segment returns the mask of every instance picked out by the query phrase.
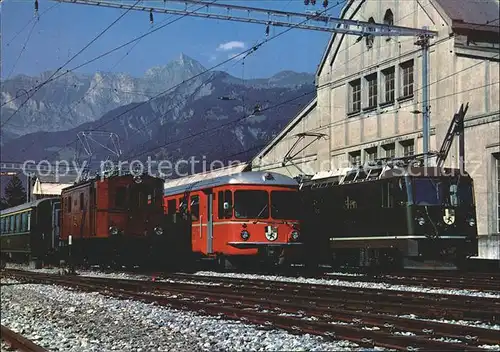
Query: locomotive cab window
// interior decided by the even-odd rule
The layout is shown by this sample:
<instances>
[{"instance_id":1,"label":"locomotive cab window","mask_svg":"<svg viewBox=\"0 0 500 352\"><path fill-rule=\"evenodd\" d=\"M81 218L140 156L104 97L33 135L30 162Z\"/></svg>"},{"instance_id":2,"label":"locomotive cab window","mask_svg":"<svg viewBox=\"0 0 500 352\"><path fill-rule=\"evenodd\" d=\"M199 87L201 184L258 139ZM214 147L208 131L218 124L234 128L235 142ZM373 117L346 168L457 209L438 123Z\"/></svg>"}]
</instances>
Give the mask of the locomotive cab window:
<instances>
[{"instance_id":1,"label":"locomotive cab window","mask_svg":"<svg viewBox=\"0 0 500 352\"><path fill-rule=\"evenodd\" d=\"M80 192L80 210L84 210L84 193L82 192Z\"/></svg>"},{"instance_id":2,"label":"locomotive cab window","mask_svg":"<svg viewBox=\"0 0 500 352\"><path fill-rule=\"evenodd\" d=\"M234 192L234 209L235 217L241 219L265 219L269 218L269 204L268 193L265 191L252 190L248 190L242 191L239 190Z\"/></svg>"},{"instance_id":3,"label":"locomotive cab window","mask_svg":"<svg viewBox=\"0 0 500 352\"><path fill-rule=\"evenodd\" d=\"M199 219L199 196L191 196L190 205L191 215L192 221L198 221Z\"/></svg>"},{"instance_id":4,"label":"locomotive cab window","mask_svg":"<svg viewBox=\"0 0 500 352\"><path fill-rule=\"evenodd\" d=\"M115 207L118 208L125 208L126 206L126 191L127 191L125 187L119 187L116 189L115 198Z\"/></svg>"}]
</instances>

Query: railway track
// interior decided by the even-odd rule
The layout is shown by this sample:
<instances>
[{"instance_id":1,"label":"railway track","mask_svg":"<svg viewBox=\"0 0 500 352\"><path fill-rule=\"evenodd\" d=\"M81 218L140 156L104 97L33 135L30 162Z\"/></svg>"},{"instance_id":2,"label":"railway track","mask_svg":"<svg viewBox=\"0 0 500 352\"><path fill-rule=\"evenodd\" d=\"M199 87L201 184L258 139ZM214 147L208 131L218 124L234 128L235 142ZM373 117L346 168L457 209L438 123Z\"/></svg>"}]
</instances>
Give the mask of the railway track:
<instances>
[{"instance_id":1,"label":"railway track","mask_svg":"<svg viewBox=\"0 0 500 352\"><path fill-rule=\"evenodd\" d=\"M140 300L180 309L192 310L202 314L217 315L230 319L236 319L270 327L281 328L294 333L309 333L334 339L349 340L366 347L377 346L401 350L420 348L432 350L482 350L479 346L485 344L498 344L498 331L487 329L412 319L388 315L382 313L414 313L414 309L419 309L421 313L432 311L435 307L429 307L427 297L434 295L414 296L401 296L399 300L414 302L410 305L398 303L394 292L379 292L377 301L367 301L363 294L364 290L356 290L359 297L353 298L354 291L331 288L325 292L313 284L309 289L293 284L277 285L261 282L245 283L235 280L228 284L227 280L219 282L217 277L212 279L212 285L181 282L158 282L74 276L61 276L8 270L5 274L21 281L46 283L64 285L88 291L97 291L117 297ZM500 307L491 307L495 300L489 299L490 309L500 318ZM454 302L442 301L440 305L448 306ZM453 342L442 342L442 338L455 340ZM448 309L459 310L458 306ZM369 297L375 292L368 292ZM479 300L483 305L486 301ZM462 305L462 311L467 309ZM409 333L413 336L404 336Z\"/></svg>"},{"instance_id":2,"label":"railway track","mask_svg":"<svg viewBox=\"0 0 500 352\"><path fill-rule=\"evenodd\" d=\"M402 273L401 275L393 274L352 276L333 274L325 274L321 276L326 279L333 279L353 282L357 281L372 282L378 283L380 282L399 285L407 285L427 287L432 287L448 289L463 289L485 291L500 291L500 276L492 275L487 275L467 276L458 274L450 275L431 273Z\"/></svg>"},{"instance_id":3,"label":"railway track","mask_svg":"<svg viewBox=\"0 0 500 352\"><path fill-rule=\"evenodd\" d=\"M469 319L480 320L493 323L500 321L500 300L490 298L444 294L432 294L428 293L370 288L360 288L330 285L308 284L292 282L207 276L184 274L167 274L163 279L209 283L217 282L230 288L235 285L252 291L253 295L259 292L268 292L271 287L273 292L286 291L293 291L294 295L303 297L307 299L313 297L325 304L345 305L357 309L361 308L382 311L389 314L405 314L406 307L411 307L412 313L432 318L459 319ZM199 289L203 290L206 285ZM348 297L348 302L344 299Z\"/></svg>"},{"instance_id":4,"label":"railway track","mask_svg":"<svg viewBox=\"0 0 500 352\"><path fill-rule=\"evenodd\" d=\"M11 330L5 326L1 324L1 339L3 340L13 348L19 351L26 352L48 352L47 350L27 339L21 335Z\"/></svg>"}]
</instances>

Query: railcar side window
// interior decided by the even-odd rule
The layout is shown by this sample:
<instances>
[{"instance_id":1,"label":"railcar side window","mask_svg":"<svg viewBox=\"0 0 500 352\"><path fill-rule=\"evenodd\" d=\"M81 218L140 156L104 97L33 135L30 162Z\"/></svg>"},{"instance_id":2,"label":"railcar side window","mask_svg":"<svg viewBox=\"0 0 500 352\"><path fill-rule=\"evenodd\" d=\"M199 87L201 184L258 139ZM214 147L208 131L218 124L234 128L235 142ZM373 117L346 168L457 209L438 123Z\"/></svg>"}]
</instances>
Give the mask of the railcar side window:
<instances>
[{"instance_id":1,"label":"railcar side window","mask_svg":"<svg viewBox=\"0 0 500 352\"><path fill-rule=\"evenodd\" d=\"M72 205L72 201L71 196L68 196L67 199L67 212L70 213L71 211Z\"/></svg>"},{"instance_id":2,"label":"railcar side window","mask_svg":"<svg viewBox=\"0 0 500 352\"><path fill-rule=\"evenodd\" d=\"M218 194L218 217L219 219L230 218L232 217L232 193L229 189L225 191L219 191ZM228 204L228 209L224 209L224 203L227 202Z\"/></svg>"},{"instance_id":3,"label":"railcar side window","mask_svg":"<svg viewBox=\"0 0 500 352\"><path fill-rule=\"evenodd\" d=\"M10 217L10 226L9 228L11 233L15 232L15 225L14 227L15 223L15 217L16 216L12 215Z\"/></svg>"},{"instance_id":4,"label":"railcar side window","mask_svg":"<svg viewBox=\"0 0 500 352\"><path fill-rule=\"evenodd\" d=\"M1 233L4 233L5 231L5 218L1 218L0 223L0 229Z\"/></svg>"},{"instance_id":5,"label":"railcar side window","mask_svg":"<svg viewBox=\"0 0 500 352\"><path fill-rule=\"evenodd\" d=\"M30 231L31 227L31 213L30 211L27 215L27 231Z\"/></svg>"},{"instance_id":6,"label":"railcar side window","mask_svg":"<svg viewBox=\"0 0 500 352\"><path fill-rule=\"evenodd\" d=\"M199 219L199 196L191 196L190 205L192 221L198 221Z\"/></svg>"},{"instance_id":7,"label":"railcar side window","mask_svg":"<svg viewBox=\"0 0 500 352\"><path fill-rule=\"evenodd\" d=\"M80 192L80 210L83 210L84 208L84 196L83 192Z\"/></svg>"},{"instance_id":8,"label":"railcar side window","mask_svg":"<svg viewBox=\"0 0 500 352\"><path fill-rule=\"evenodd\" d=\"M27 230L27 214L26 212L21 214L21 230L22 232L26 232Z\"/></svg>"},{"instance_id":9,"label":"railcar side window","mask_svg":"<svg viewBox=\"0 0 500 352\"><path fill-rule=\"evenodd\" d=\"M20 214L16 214L16 229L15 227L16 232L20 232L21 230L21 216Z\"/></svg>"}]
</instances>

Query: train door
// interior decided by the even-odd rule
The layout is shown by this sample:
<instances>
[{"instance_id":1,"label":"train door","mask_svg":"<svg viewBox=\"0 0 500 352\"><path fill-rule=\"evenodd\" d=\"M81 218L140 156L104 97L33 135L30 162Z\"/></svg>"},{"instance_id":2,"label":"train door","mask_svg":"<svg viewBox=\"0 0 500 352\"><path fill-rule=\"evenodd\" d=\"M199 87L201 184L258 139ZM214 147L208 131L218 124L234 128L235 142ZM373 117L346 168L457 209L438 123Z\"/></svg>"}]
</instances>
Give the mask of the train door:
<instances>
[{"instance_id":1,"label":"train door","mask_svg":"<svg viewBox=\"0 0 500 352\"><path fill-rule=\"evenodd\" d=\"M200 202L199 195L197 194L195 195L191 195L189 199L189 206L192 226L191 237L193 251L198 252L203 252L202 240L203 232L202 230L204 217L203 215L203 211L200 212Z\"/></svg>"},{"instance_id":2,"label":"train door","mask_svg":"<svg viewBox=\"0 0 500 352\"><path fill-rule=\"evenodd\" d=\"M213 196L212 189L210 189L205 191L206 197L206 223L207 221L206 230L206 236L207 254L212 254L213 252Z\"/></svg>"},{"instance_id":3,"label":"train door","mask_svg":"<svg viewBox=\"0 0 500 352\"><path fill-rule=\"evenodd\" d=\"M61 203L57 202L53 204L52 225L53 232L52 235L52 239L51 248L54 249L59 246L60 233L61 219Z\"/></svg>"}]
</instances>

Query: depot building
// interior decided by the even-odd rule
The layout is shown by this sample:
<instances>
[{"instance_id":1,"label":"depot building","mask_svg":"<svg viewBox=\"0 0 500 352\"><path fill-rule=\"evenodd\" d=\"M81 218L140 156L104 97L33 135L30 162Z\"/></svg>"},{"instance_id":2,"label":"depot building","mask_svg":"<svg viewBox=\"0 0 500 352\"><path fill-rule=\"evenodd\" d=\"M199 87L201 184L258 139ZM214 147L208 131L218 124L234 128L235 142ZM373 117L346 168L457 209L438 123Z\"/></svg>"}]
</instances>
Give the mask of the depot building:
<instances>
[{"instance_id":1,"label":"depot building","mask_svg":"<svg viewBox=\"0 0 500 352\"><path fill-rule=\"evenodd\" d=\"M332 34L316 73L317 96L251 161L251 169L275 171L294 177L300 174L313 174L342 167L359 165L376 158L406 156L423 152L422 100L422 49L416 42L418 38L409 36L364 36ZM479 257L500 259L500 172L499 43L498 0L408 0L380 1L350 0L341 11L341 18L387 24L421 29L425 26L439 34L430 40L428 74L430 115L429 151L439 151L453 117L462 104L470 104L465 117L465 168L474 178L480 244ZM454 139L445 167L458 167L458 138Z\"/></svg>"}]
</instances>

